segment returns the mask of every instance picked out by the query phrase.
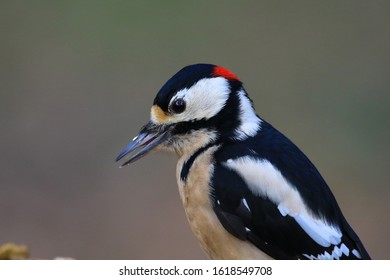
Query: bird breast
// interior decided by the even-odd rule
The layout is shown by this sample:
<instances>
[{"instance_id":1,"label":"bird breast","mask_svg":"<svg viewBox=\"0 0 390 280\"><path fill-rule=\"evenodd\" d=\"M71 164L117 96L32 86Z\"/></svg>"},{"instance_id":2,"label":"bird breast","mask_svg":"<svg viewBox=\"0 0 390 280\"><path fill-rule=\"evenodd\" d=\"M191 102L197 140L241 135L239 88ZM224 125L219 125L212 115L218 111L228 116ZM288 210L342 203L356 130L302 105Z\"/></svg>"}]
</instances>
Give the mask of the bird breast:
<instances>
[{"instance_id":1,"label":"bird breast","mask_svg":"<svg viewBox=\"0 0 390 280\"><path fill-rule=\"evenodd\" d=\"M210 194L211 187L210 185L214 167L213 164L213 154L220 146L211 146L196 157L193 162L189 170L188 175L184 181L181 177L182 169L191 156L183 156L179 158L177 166L177 178L180 196L189 222L192 230L194 234L200 243L202 248L211 259L270 259L270 257L259 250L255 246L248 242L240 240L229 233L224 229L214 211L211 203Z\"/></svg>"}]
</instances>

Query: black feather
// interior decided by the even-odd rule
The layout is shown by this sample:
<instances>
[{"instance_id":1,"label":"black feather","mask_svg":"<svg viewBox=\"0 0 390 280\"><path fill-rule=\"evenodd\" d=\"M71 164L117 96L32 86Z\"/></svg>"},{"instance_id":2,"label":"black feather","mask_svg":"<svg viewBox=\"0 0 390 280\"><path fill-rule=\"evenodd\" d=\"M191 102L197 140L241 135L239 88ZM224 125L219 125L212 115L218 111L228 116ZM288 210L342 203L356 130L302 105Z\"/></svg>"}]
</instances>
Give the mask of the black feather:
<instances>
[{"instance_id":1,"label":"black feather","mask_svg":"<svg viewBox=\"0 0 390 280\"><path fill-rule=\"evenodd\" d=\"M318 217L326 220L329 224L339 226L342 232L342 241L350 250L349 256L344 255L340 258L357 258L351 253L354 248L360 253L363 259L369 259L369 256L358 237L346 221L333 195L318 171L305 155L289 140L269 124L263 121L260 133L254 137L238 142L225 142L215 154L215 161L214 174L212 180L212 192L210 196L213 204L214 210L225 229L238 238L248 240L272 257L280 259L304 259L308 256L317 256L326 252L332 253L334 246L324 247L315 242L300 226L292 217L282 215L276 205L267 198L253 193L242 179L236 172L225 167L223 163L230 159L234 159L248 155L255 158L267 160L274 165L291 184L297 188L308 208ZM242 204L244 198L250 211L244 209Z\"/></svg>"}]
</instances>

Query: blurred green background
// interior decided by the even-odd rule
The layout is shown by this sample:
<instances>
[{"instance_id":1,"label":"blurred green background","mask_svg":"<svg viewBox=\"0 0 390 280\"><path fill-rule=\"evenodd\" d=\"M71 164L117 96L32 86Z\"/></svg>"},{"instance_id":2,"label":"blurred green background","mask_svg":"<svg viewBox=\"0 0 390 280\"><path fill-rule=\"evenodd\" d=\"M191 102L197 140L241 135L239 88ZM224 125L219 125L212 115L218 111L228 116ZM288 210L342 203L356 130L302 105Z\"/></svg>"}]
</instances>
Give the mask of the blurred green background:
<instances>
[{"instance_id":1,"label":"blurred green background","mask_svg":"<svg viewBox=\"0 0 390 280\"><path fill-rule=\"evenodd\" d=\"M156 93L166 80L185 65L200 62L219 64L228 68L243 80L259 114L292 139L316 165L332 189L345 215L374 259L390 259L390 189L390 131L390 1L76 1L2 1L0 5L0 185L0 243L11 241L28 245L34 258L73 257L79 259L202 259L206 257L190 231L178 194L175 177L175 155L153 154L127 168L119 169L114 159L148 119L150 107Z\"/></svg>"}]
</instances>

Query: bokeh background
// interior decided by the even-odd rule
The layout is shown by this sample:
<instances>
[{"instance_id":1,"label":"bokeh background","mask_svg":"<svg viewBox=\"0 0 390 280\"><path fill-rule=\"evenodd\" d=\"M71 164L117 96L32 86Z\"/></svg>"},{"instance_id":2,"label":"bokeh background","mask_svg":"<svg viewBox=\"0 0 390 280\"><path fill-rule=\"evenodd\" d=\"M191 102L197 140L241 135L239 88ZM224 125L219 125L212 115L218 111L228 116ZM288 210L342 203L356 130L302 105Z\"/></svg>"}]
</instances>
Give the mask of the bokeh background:
<instances>
[{"instance_id":1,"label":"bokeh background","mask_svg":"<svg viewBox=\"0 0 390 280\"><path fill-rule=\"evenodd\" d=\"M62 256L84 259L201 259L206 258L190 230L180 201L175 179L176 156L165 154L153 154L126 168L120 169L113 159L148 120L150 107L156 93L166 80L185 65L200 62L219 64L230 69L243 80L259 114L292 139L314 162L334 192L345 215L359 235L374 259L390 259L390 192L389 188L390 174L390 1L101 1L0 1L0 7L0 244L10 241L29 245L32 258L47 259Z\"/></svg>"}]
</instances>

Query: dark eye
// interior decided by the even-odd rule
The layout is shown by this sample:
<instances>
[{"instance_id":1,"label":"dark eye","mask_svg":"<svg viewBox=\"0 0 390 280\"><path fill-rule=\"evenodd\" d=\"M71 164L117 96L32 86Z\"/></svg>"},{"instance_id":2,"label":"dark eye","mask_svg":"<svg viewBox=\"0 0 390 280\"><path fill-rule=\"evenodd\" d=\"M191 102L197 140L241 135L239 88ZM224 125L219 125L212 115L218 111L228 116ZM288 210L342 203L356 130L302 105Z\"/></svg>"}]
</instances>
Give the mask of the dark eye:
<instances>
[{"instance_id":1,"label":"dark eye","mask_svg":"<svg viewBox=\"0 0 390 280\"><path fill-rule=\"evenodd\" d=\"M170 112L178 114L183 112L185 110L186 106L186 105L185 101L181 98L176 98L178 99L174 100L170 107Z\"/></svg>"}]
</instances>

